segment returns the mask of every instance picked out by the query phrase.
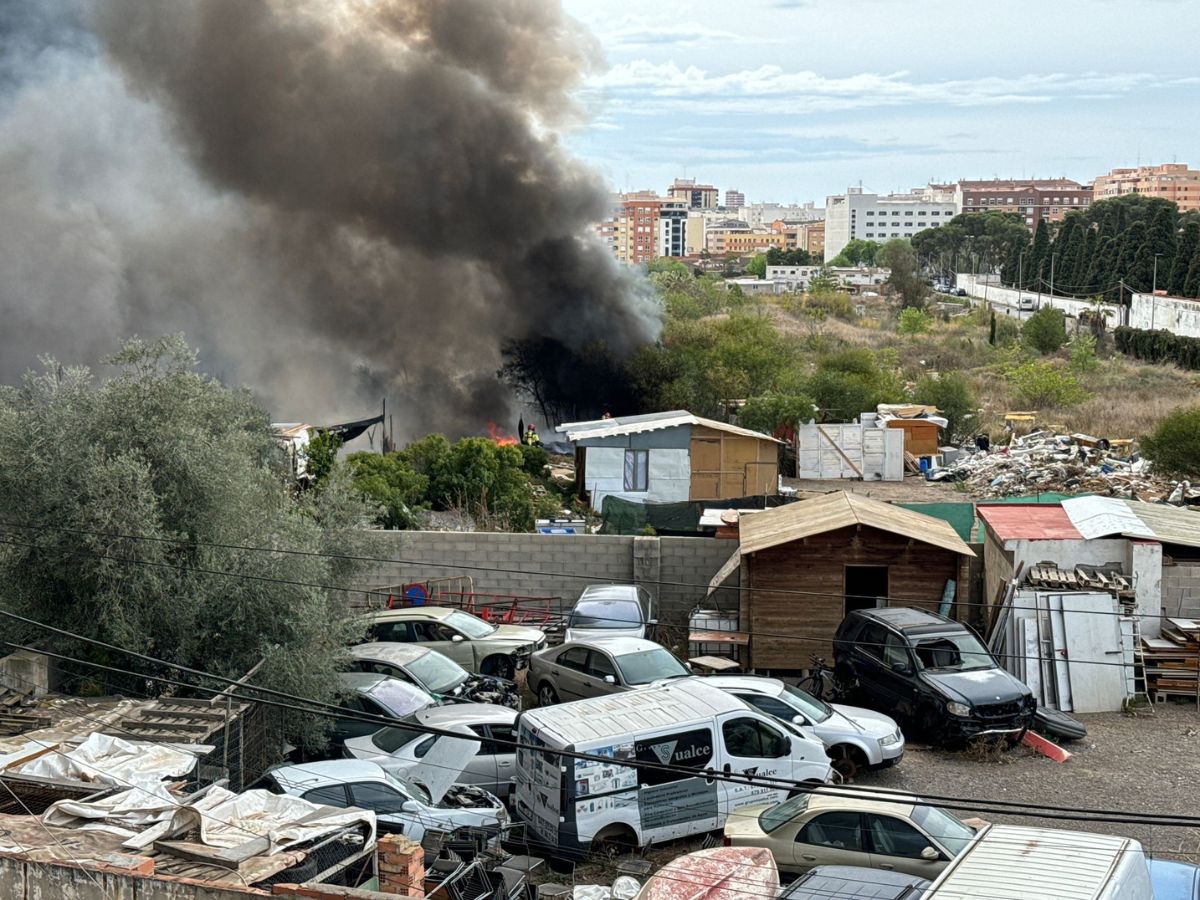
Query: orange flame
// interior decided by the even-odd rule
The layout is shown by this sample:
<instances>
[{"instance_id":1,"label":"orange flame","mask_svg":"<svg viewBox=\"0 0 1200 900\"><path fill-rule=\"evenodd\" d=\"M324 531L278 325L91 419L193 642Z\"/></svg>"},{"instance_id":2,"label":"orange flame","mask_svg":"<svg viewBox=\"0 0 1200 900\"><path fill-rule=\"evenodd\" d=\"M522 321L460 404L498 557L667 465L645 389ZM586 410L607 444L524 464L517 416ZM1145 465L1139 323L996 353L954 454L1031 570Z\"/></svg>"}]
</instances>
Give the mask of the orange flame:
<instances>
[{"instance_id":1,"label":"orange flame","mask_svg":"<svg viewBox=\"0 0 1200 900\"><path fill-rule=\"evenodd\" d=\"M494 422L488 422L488 432L493 442L500 446L517 445L519 440L515 437L502 431Z\"/></svg>"}]
</instances>

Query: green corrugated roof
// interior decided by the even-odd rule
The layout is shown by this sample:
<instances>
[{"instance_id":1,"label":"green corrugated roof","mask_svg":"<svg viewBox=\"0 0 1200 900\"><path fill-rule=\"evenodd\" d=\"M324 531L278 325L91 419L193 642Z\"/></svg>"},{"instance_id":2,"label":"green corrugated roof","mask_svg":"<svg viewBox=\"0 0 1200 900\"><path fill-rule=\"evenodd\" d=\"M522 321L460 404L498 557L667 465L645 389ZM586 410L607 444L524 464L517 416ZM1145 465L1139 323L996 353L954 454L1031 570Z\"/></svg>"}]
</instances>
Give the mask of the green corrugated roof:
<instances>
[{"instance_id":1,"label":"green corrugated roof","mask_svg":"<svg viewBox=\"0 0 1200 900\"><path fill-rule=\"evenodd\" d=\"M972 542L972 533L974 529L975 515L974 504L970 502L927 502L925 503L899 503L895 505L945 521L952 527L961 539L968 543Z\"/></svg>"}]
</instances>

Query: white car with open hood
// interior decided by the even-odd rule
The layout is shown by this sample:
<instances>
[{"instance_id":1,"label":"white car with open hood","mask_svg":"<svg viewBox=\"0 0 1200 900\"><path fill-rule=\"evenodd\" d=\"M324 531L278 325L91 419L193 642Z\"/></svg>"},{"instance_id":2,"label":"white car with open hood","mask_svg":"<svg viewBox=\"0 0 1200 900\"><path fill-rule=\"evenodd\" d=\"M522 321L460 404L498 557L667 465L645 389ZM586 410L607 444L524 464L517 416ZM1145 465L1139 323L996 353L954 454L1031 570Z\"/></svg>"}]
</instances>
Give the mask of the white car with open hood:
<instances>
[{"instance_id":1,"label":"white car with open hood","mask_svg":"<svg viewBox=\"0 0 1200 900\"><path fill-rule=\"evenodd\" d=\"M401 833L419 842L427 829L451 832L469 828L496 837L507 821L507 813L498 797L478 788L452 783L453 776L474 753L475 743L465 740L450 739L441 749L441 764L414 767L405 778L389 772L375 762L355 759L332 760L284 766L270 770L261 782L274 792L299 797L312 803L341 808L352 807L374 811L380 831Z\"/></svg>"}]
</instances>

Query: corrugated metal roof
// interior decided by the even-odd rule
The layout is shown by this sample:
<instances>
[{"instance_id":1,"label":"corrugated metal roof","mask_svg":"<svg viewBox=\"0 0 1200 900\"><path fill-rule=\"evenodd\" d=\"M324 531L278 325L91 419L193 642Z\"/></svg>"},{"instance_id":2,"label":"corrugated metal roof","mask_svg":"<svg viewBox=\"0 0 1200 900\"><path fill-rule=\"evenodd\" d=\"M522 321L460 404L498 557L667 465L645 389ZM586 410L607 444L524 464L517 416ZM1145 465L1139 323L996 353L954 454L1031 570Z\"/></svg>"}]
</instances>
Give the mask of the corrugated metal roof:
<instances>
[{"instance_id":1,"label":"corrugated metal roof","mask_svg":"<svg viewBox=\"0 0 1200 900\"><path fill-rule=\"evenodd\" d=\"M978 841L960 855L934 884L929 894L941 900L1010 900L1018 896L1026 900L1094 900L1122 859L1122 854L1140 849L1131 839L1096 834L993 824Z\"/></svg>"},{"instance_id":2,"label":"corrugated metal roof","mask_svg":"<svg viewBox=\"0 0 1200 900\"><path fill-rule=\"evenodd\" d=\"M840 491L817 498L745 515L740 522L740 548L743 555L853 525L863 525L903 536L964 555L975 555L946 521L856 494Z\"/></svg>"},{"instance_id":3,"label":"corrugated metal roof","mask_svg":"<svg viewBox=\"0 0 1200 900\"><path fill-rule=\"evenodd\" d=\"M1154 538L1164 543L1193 547L1200 547L1200 513L1188 507L1179 508L1163 504L1156 504L1127 500L1125 504L1150 530Z\"/></svg>"},{"instance_id":4,"label":"corrugated metal roof","mask_svg":"<svg viewBox=\"0 0 1200 900\"><path fill-rule=\"evenodd\" d=\"M562 424L557 427L557 432L566 434L567 440L573 442L584 439L600 438L662 430L682 426L700 426L737 435L782 443L769 435L721 422L694 415L684 410Z\"/></svg>"},{"instance_id":5,"label":"corrugated metal roof","mask_svg":"<svg viewBox=\"0 0 1200 900\"><path fill-rule=\"evenodd\" d=\"M1122 499L1091 496L1071 499L1062 502L1062 507L1071 522L1084 537L1090 539L1114 535L1129 535L1153 539L1154 533Z\"/></svg>"},{"instance_id":6,"label":"corrugated metal roof","mask_svg":"<svg viewBox=\"0 0 1200 900\"><path fill-rule=\"evenodd\" d=\"M978 516L992 529L1000 540L1080 540L1084 537L1074 525L1064 509L1056 504L1000 504L994 505L978 504L976 508Z\"/></svg>"}]
</instances>

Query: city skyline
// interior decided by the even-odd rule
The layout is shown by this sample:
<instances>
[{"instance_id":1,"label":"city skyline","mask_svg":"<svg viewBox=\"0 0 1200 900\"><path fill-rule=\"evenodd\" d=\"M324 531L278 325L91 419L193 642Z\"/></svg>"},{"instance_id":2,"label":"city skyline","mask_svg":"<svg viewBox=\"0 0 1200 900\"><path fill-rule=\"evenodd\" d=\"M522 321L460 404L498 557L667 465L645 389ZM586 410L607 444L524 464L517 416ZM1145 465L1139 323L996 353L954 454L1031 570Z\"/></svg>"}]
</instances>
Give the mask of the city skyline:
<instances>
[{"instance_id":1,"label":"city skyline","mask_svg":"<svg viewBox=\"0 0 1200 900\"><path fill-rule=\"evenodd\" d=\"M1177 161L1193 163L1200 140L1200 122L1179 112L1194 103L1200 80L1189 65L1189 30L1163 26L1200 19L1200 0L1151 0L1135 18L1115 2L1071 0L1050 6L1011 0L985 18L965 4L933 0L915 10L875 0L836 4L829 0L755 0L732 7L707 1L667 5L648 15L629 0L608 0L601 9L578 0L564 0L565 8L593 32L604 57L585 82L578 98L591 120L563 137L565 144L602 174L614 190L664 189L677 176L744 192L747 202L819 202L855 184L878 194L962 178L1071 178L1086 182L1114 167Z\"/></svg>"}]
</instances>

